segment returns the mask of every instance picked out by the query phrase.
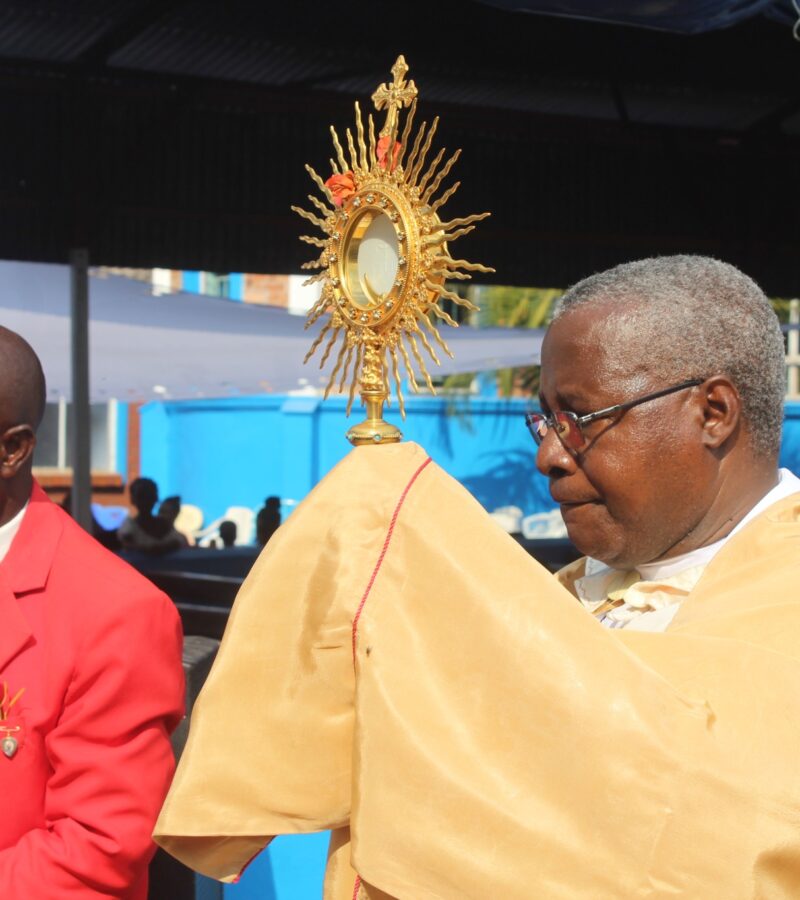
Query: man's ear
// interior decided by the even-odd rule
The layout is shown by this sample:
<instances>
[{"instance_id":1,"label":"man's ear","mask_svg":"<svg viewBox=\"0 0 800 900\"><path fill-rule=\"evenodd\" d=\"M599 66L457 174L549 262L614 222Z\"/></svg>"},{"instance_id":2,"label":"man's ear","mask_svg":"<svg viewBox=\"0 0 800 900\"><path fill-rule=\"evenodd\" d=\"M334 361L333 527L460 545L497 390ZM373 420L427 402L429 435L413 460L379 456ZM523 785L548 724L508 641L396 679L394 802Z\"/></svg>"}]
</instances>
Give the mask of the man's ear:
<instances>
[{"instance_id":1,"label":"man's ear","mask_svg":"<svg viewBox=\"0 0 800 900\"><path fill-rule=\"evenodd\" d=\"M706 380L701 386L704 419L703 428L703 444L710 449L718 449L737 431L741 420L741 399L738 391L731 381L723 376L716 376Z\"/></svg>"},{"instance_id":2,"label":"man's ear","mask_svg":"<svg viewBox=\"0 0 800 900\"><path fill-rule=\"evenodd\" d=\"M12 478L31 458L36 442L34 430L30 425L24 424L7 429L0 437L0 478Z\"/></svg>"}]
</instances>

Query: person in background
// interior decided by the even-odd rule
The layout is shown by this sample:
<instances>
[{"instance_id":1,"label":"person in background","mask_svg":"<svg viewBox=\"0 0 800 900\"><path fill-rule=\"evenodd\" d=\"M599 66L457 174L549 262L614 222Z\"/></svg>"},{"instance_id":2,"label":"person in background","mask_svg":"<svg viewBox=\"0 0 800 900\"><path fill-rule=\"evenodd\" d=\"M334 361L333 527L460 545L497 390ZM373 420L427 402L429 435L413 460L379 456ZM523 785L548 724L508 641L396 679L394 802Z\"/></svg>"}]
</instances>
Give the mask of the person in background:
<instances>
[{"instance_id":1,"label":"person in background","mask_svg":"<svg viewBox=\"0 0 800 900\"><path fill-rule=\"evenodd\" d=\"M265 506L260 509L256 518L256 536L257 544L262 547L265 546L274 533L281 524L281 517L280 508L281 502L279 497L275 496L268 496L265 501Z\"/></svg>"},{"instance_id":2,"label":"person in background","mask_svg":"<svg viewBox=\"0 0 800 900\"><path fill-rule=\"evenodd\" d=\"M131 482L130 491L131 502L137 508L137 515L129 518L119 527L118 534L123 549L155 554L162 554L172 552L186 546L186 541L168 520L153 514L153 509L158 501L158 490L154 481L148 478L140 477Z\"/></svg>"},{"instance_id":3,"label":"person in background","mask_svg":"<svg viewBox=\"0 0 800 900\"><path fill-rule=\"evenodd\" d=\"M223 545L223 548L232 548L235 544L237 533L237 527L235 522L228 520L224 520L219 527L219 535Z\"/></svg>"},{"instance_id":4,"label":"person in background","mask_svg":"<svg viewBox=\"0 0 800 900\"><path fill-rule=\"evenodd\" d=\"M195 540L192 536L177 528L176 522L181 510L181 498L177 494L164 499L161 503L158 510L158 516L169 522L176 532L184 541L183 546L194 546Z\"/></svg>"},{"instance_id":5,"label":"person in background","mask_svg":"<svg viewBox=\"0 0 800 900\"><path fill-rule=\"evenodd\" d=\"M172 601L139 574L99 544L47 497L32 475L33 454L46 396L42 367L32 348L17 334L0 327L0 611L0 795L5 813L0 819L0 896L22 900L147 900L147 866L155 848L149 836L175 766L169 736L183 714L184 675L182 670L180 621Z\"/></svg>"}]
</instances>

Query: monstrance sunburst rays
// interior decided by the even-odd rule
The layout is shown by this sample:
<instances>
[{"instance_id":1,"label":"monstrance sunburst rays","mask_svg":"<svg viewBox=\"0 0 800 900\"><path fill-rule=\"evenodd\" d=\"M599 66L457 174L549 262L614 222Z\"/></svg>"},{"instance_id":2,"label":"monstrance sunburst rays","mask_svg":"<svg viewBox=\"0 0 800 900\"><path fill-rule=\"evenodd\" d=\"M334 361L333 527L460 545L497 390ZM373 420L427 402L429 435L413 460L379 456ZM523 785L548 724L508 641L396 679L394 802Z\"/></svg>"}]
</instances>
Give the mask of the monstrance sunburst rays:
<instances>
[{"instance_id":1,"label":"monstrance sunburst rays","mask_svg":"<svg viewBox=\"0 0 800 900\"><path fill-rule=\"evenodd\" d=\"M447 288L446 281L470 279L473 272L492 273L494 269L450 255L449 244L472 231L489 212L443 221L438 212L458 190L458 181L436 197L461 153L458 149L444 162L446 151L442 149L428 162L439 119L422 123L413 137L417 90L413 82L405 79L408 68L401 55L392 68L393 82L381 85L372 96L376 110L386 110L386 122L377 137L372 113L364 122L358 102L355 106L355 132L346 129L346 151L334 128L330 127L336 157L329 160L333 174L325 181L308 164L306 168L322 197L307 195L314 212L293 205L292 209L322 231L323 238L305 234L299 239L322 250L318 258L303 265L306 270L320 270L304 283L322 282L320 297L307 316L306 328L329 315L306 356L306 362L320 349L322 369L338 346L324 397L337 385L341 393L349 384L348 416L360 381L368 421L351 429L347 437L354 443L400 440L400 432L381 420L382 404L388 400L392 380L401 414L405 418L401 365L413 391L420 390L411 359L431 392L435 393L425 355L439 366L437 348L452 358L452 353L437 324L458 325L442 306L443 298L473 310L478 307ZM379 235L397 257L392 283L375 288L358 250L369 235ZM401 111L407 108L401 132Z\"/></svg>"}]
</instances>

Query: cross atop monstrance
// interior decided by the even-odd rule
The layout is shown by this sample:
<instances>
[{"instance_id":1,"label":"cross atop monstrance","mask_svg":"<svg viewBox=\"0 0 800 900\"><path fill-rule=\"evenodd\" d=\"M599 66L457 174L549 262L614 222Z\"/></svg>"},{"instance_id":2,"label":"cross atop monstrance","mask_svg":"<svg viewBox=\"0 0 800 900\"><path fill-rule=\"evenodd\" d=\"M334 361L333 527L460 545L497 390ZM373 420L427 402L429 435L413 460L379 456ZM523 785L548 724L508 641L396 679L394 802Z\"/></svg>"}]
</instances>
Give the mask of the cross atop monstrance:
<instances>
[{"instance_id":1,"label":"cross atop monstrance","mask_svg":"<svg viewBox=\"0 0 800 900\"><path fill-rule=\"evenodd\" d=\"M405 76L409 68L405 61L404 57L400 55L391 69L393 76L393 83L382 83L371 96L377 110L387 109L387 118L379 136L385 136L396 133L398 113L401 108L409 106L417 95L418 91L413 80L406 82Z\"/></svg>"}]
</instances>

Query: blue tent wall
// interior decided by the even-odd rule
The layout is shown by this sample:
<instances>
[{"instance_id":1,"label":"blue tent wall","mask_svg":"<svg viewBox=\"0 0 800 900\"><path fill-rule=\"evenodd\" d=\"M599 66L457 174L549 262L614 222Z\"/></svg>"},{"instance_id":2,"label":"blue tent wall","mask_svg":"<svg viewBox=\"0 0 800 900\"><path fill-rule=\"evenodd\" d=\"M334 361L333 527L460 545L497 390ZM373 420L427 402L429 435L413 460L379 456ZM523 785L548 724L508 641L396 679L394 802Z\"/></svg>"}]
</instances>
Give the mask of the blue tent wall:
<instances>
[{"instance_id":1,"label":"blue tent wall","mask_svg":"<svg viewBox=\"0 0 800 900\"><path fill-rule=\"evenodd\" d=\"M349 421L344 416L345 400L336 397L324 402L317 397L269 395L225 399L151 403L141 409L141 473L157 480L162 496L179 493L185 502L201 506L208 522L223 514L229 505L259 507L268 495L282 496L288 511L351 449L344 436L349 424L363 417L357 405ZM545 479L535 469L535 448L523 424L523 414L532 407L529 401L474 397L451 400L410 397L406 422L401 422L395 406L385 416L403 429L406 439L419 442L444 469L464 484L488 510L511 504L521 507L526 514L553 508ZM800 402L787 402L781 463L800 475Z\"/></svg>"},{"instance_id":2,"label":"blue tent wall","mask_svg":"<svg viewBox=\"0 0 800 900\"><path fill-rule=\"evenodd\" d=\"M785 404L785 416L783 430L780 464L800 476L800 401L790 401Z\"/></svg>"},{"instance_id":3,"label":"blue tent wall","mask_svg":"<svg viewBox=\"0 0 800 900\"><path fill-rule=\"evenodd\" d=\"M141 409L141 473L157 481L162 495L179 494L185 502L201 506L207 522L219 516L232 504L257 508L270 493L282 497L289 511L351 448L344 437L348 425L364 417L358 406L349 420L344 417L345 400L337 397L324 402L316 397L272 395L210 400L150 403ZM522 419L531 404L520 399L502 400L480 397L451 401L412 397L407 400L408 419L402 423L394 405L385 417L401 426L406 438L421 443L441 466L464 484L488 510L513 503L528 513L552 508L545 479L535 471L535 448Z\"/></svg>"}]
</instances>

